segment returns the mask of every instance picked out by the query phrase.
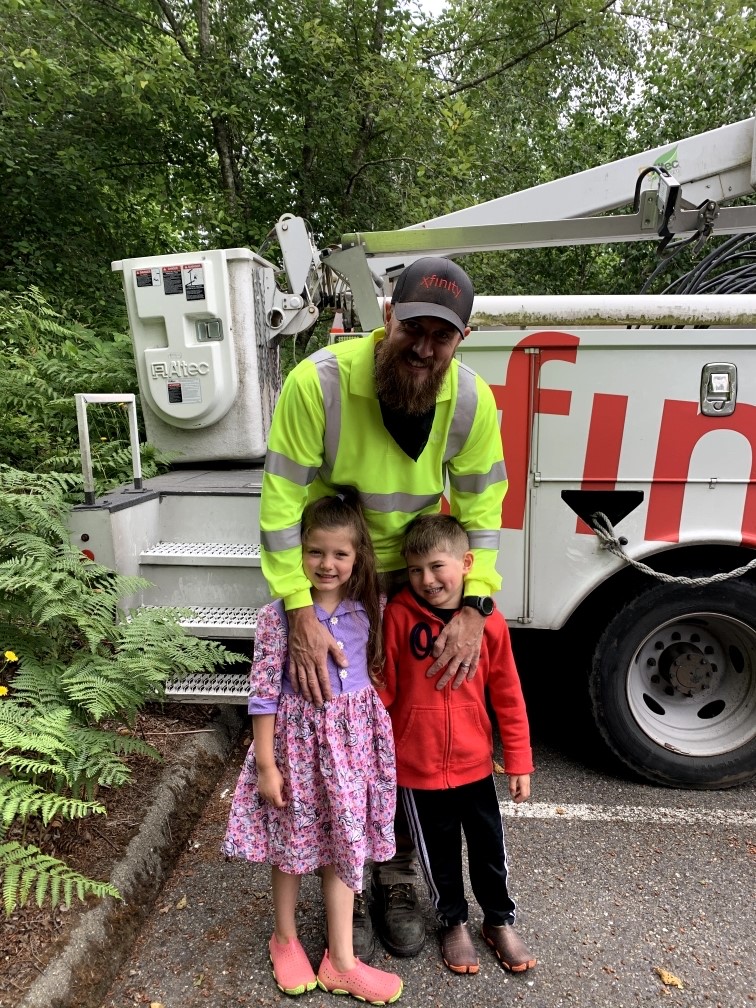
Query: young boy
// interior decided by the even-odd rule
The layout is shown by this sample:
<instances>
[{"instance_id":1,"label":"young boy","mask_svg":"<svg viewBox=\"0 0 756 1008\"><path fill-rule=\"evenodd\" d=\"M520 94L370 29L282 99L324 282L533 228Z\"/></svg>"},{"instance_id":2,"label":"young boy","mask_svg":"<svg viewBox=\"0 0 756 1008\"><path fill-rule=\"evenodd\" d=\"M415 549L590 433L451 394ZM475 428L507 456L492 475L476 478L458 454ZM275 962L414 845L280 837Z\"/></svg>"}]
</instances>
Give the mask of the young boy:
<instances>
[{"instance_id":1,"label":"young boy","mask_svg":"<svg viewBox=\"0 0 756 1008\"><path fill-rule=\"evenodd\" d=\"M477 973L480 963L467 927L468 907L464 892L461 830L466 835L471 886L485 916L481 934L506 969L521 973L537 964L513 926L516 908L507 888L508 870L501 817L493 776L493 745L487 698L495 711L502 740L510 795L516 803L529 798L532 762L527 715L505 620L496 609L487 617L477 672L456 690L449 685L438 691L425 674L433 660L431 652L436 636L462 606L463 580L474 562L467 535L455 517L439 514L418 517L408 527L404 547L410 582L387 606L384 614L385 686L380 692L393 722L397 762L397 779L418 854L441 928L441 951L445 964L456 973Z\"/></svg>"}]
</instances>

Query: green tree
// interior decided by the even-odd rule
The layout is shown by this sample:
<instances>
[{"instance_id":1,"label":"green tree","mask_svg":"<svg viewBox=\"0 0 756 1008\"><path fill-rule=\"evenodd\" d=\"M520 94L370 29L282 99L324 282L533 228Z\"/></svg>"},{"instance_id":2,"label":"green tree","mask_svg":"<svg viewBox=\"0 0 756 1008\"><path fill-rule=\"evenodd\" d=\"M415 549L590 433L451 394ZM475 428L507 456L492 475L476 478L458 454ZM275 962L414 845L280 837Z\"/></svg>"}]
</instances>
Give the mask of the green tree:
<instances>
[{"instance_id":1,"label":"green tree","mask_svg":"<svg viewBox=\"0 0 756 1008\"><path fill-rule=\"evenodd\" d=\"M292 210L308 218L318 242L328 243L344 231L401 227L603 162L749 114L754 103L752 22L732 0L655 5L648 0L554 0L544 5L487 0L454 0L439 19L423 18L408 0L223 0L0 0L4 31L0 46L0 177L5 203L0 225L0 288L17 291L35 284L58 304L70 302L89 319L106 314L124 324L118 282L108 271L109 260L178 249L263 244L279 214ZM507 256L505 266L474 266L499 289L539 289L560 272L565 289L616 282L617 251L571 250L557 271L558 252Z\"/></svg>"}]
</instances>

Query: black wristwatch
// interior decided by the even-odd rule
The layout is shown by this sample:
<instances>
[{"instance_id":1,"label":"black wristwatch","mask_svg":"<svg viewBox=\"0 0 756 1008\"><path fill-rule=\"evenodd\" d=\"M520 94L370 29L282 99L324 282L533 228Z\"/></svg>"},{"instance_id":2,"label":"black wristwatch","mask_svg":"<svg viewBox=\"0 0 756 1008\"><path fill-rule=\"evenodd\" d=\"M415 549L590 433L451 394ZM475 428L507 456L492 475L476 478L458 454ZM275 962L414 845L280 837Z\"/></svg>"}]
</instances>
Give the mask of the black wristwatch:
<instances>
[{"instance_id":1,"label":"black wristwatch","mask_svg":"<svg viewBox=\"0 0 756 1008\"><path fill-rule=\"evenodd\" d=\"M494 601L492 597L488 596L464 596L462 600L462 606L468 606L477 610L482 616L487 617L491 615L494 610Z\"/></svg>"}]
</instances>

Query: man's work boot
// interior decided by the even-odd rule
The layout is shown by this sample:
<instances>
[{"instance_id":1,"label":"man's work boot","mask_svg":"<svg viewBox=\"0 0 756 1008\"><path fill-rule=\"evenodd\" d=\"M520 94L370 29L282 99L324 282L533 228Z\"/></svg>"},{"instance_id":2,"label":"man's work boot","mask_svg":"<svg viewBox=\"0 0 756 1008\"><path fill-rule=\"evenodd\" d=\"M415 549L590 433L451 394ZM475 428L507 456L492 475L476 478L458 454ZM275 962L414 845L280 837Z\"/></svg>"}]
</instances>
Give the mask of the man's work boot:
<instances>
[{"instance_id":1,"label":"man's work boot","mask_svg":"<svg viewBox=\"0 0 756 1008\"><path fill-rule=\"evenodd\" d=\"M375 938L367 900L364 893L355 893L354 900L352 930L354 955L364 963L369 964L375 953Z\"/></svg>"},{"instance_id":2,"label":"man's work boot","mask_svg":"<svg viewBox=\"0 0 756 1008\"><path fill-rule=\"evenodd\" d=\"M381 884L376 881L374 885L374 900L373 907L376 924L382 942L393 955L406 957L418 954L425 943L425 924L419 906L414 887L411 883Z\"/></svg>"}]
</instances>

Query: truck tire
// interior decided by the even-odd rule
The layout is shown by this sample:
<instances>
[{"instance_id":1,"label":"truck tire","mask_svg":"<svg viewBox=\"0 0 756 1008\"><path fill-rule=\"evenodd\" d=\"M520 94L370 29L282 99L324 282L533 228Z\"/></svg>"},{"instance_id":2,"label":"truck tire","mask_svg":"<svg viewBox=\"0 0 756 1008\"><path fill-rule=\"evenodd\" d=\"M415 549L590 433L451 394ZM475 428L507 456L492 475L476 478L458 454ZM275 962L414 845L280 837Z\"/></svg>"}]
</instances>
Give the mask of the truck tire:
<instances>
[{"instance_id":1,"label":"truck tire","mask_svg":"<svg viewBox=\"0 0 756 1008\"><path fill-rule=\"evenodd\" d=\"M613 618L597 643L590 674L590 689L593 712L599 732L617 757L640 776L661 785L691 789L721 789L744 783L756 777L756 584L735 579L699 587L660 583L634 598Z\"/></svg>"}]
</instances>

